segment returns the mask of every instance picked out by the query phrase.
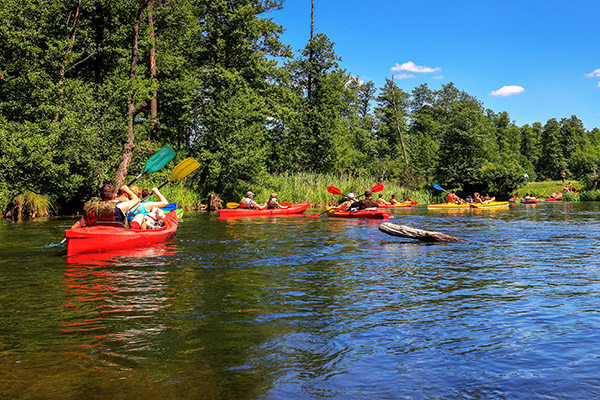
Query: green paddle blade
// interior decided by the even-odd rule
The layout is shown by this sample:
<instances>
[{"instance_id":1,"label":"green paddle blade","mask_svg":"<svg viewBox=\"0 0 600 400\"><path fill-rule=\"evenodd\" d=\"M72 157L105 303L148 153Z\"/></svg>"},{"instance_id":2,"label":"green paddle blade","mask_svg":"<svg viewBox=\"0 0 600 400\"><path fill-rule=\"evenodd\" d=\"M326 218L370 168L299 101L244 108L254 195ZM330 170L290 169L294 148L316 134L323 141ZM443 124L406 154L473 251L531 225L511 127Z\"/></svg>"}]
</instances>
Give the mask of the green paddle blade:
<instances>
[{"instance_id":1,"label":"green paddle blade","mask_svg":"<svg viewBox=\"0 0 600 400\"><path fill-rule=\"evenodd\" d=\"M175 156L175 152L169 145L165 146L152 156L148 160L145 165L145 169L142 173L148 172L152 173L157 171L161 169L172 160Z\"/></svg>"}]
</instances>

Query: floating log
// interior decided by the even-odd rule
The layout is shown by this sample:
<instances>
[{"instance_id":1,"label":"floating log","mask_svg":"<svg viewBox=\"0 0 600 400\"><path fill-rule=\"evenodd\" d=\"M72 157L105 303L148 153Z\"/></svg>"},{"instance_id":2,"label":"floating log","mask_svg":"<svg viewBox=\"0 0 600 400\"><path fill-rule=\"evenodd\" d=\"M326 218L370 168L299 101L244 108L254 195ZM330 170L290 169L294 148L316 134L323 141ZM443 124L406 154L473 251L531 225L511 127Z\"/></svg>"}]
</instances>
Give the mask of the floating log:
<instances>
[{"instance_id":1,"label":"floating log","mask_svg":"<svg viewBox=\"0 0 600 400\"><path fill-rule=\"evenodd\" d=\"M438 232L434 232L417 229L402 225L398 225L388 222L384 222L379 226L379 230L384 233L394 236L409 238L429 242L466 242L469 240L448 235Z\"/></svg>"}]
</instances>

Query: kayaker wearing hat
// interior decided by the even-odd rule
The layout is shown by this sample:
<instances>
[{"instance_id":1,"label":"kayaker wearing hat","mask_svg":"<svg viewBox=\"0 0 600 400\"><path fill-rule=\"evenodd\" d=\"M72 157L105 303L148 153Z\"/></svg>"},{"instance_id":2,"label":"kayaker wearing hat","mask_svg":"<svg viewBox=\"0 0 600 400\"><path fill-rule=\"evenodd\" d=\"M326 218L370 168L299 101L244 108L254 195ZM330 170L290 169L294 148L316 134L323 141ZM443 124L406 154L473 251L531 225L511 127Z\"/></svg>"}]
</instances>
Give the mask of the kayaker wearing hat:
<instances>
[{"instance_id":1,"label":"kayaker wearing hat","mask_svg":"<svg viewBox=\"0 0 600 400\"><path fill-rule=\"evenodd\" d=\"M245 198L243 198L240 202L240 208L260 209L264 209L266 208L266 204L262 205L260 205L253 200L254 194L253 192L249 191L248 191Z\"/></svg>"},{"instance_id":2,"label":"kayaker wearing hat","mask_svg":"<svg viewBox=\"0 0 600 400\"><path fill-rule=\"evenodd\" d=\"M277 199L277 193L272 193L269 199L266 204L268 209L275 209L280 208L284 209L289 207L280 205Z\"/></svg>"},{"instance_id":3,"label":"kayaker wearing hat","mask_svg":"<svg viewBox=\"0 0 600 400\"><path fill-rule=\"evenodd\" d=\"M359 201L357 201L351 204L351 209L364 210L374 210L379 209L377 202L375 202L372 198L372 191L370 190L366 190L364 194L365 198Z\"/></svg>"},{"instance_id":4,"label":"kayaker wearing hat","mask_svg":"<svg viewBox=\"0 0 600 400\"><path fill-rule=\"evenodd\" d=\"M343 202L339 204L336 208L336 210L343 211L349 210L352 203L356 202L356 197L354 193L349 193L345 198Z\"/></svg>"}]
</instances>

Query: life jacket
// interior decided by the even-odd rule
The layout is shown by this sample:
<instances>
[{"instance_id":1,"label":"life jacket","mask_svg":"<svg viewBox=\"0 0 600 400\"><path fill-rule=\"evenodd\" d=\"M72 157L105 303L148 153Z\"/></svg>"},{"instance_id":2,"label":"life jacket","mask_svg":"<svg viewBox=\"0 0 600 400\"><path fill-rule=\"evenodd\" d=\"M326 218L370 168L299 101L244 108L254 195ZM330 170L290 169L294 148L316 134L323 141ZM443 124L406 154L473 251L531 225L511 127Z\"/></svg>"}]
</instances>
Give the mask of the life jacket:
<instances>
[{"instance_id":1,"label":"life jacket","mask_svg":"<svg viewBox=\"0 0 600 400\"><path fill-rule=\"evenodd\" d=\"M115 222L115 210L117 203L113 201L90 200L84 204L83 213L83 217L87 225L92 225L100 221Z\"/></svg>"},{"instance_id":2,"label":"life jacket","mask_svg":"<svg viewBox=\"0 0 600 400\"><path fill-rule=\"evenodd\" d=\"M244 197L240 202L240 208L250 208L250 204L251 204L253 200L247 197Z\"/></svg>"}]
</instances>

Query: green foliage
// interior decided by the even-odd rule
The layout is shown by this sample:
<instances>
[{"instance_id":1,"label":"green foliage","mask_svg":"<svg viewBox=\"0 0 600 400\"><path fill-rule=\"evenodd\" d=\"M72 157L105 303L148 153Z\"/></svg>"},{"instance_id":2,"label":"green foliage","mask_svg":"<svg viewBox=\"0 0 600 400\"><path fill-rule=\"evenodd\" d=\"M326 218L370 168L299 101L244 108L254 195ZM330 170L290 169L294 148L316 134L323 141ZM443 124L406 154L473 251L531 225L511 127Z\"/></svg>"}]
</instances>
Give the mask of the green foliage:
<instances>
[{"instance_id":1,"label":"green foliage","mask_svg":"<svg viewBox=\"0 0 600 400\"><path fill-rule=\"evenodd\" d=\"M480 175L478 181L483 183L480 187L480 192L484 193L488 193L500 199L505 198L509 198L511 193L520 186L523 181L524 170L520 165L512 160L508 160L498 163L485 163L480 170Z\"/></svg>"},{"instance_id":2,"label":"green foliage","mask_svg":"<svg viewBox=\"0 0 600 400\"><path fill-rule=\"evenodd\" d=\"M600 190L598 189L593 189L591 190L585 191L580 193L578 197L579 197L579 201L600 201ZM567 194L567 198L572 198L571 194Z\"/></svg>"},{"instance_id":3,"label":"green foliage","mask_svg":"<svg viewBox=\"0 0 600 400\"><path fill-rule=\"evenodd\" d=\"M600 157L600 129L585 130L577 116L517 127L506 112L486 111L480 101L449 83L435 90L423 84L406 93L391 79L378 89L372 82L364 83L341 68L334 44L324 33L316 34L295 57L291 48L279 40L284 29L269 18L269 12L283 7L283 0L183 0L142 4L135 81L131 81L133 34L140 2L100 0L77 1L6 0L0 4L0 201L0 209L6 210L13 198L28 191L45 194L63 212L74 212L106 182L113 181L124 147L128 124L128 104L135 103L133 156L129 168L129 177L140 173L149 155L167 143L178 152L177 159L193 155L202 165L186 182L171 185L191 208L211 191L223 198L237 198L249 189L267 195L274 189L287 195L285 184L296 185L293 176L313 186L300 189L311 193L309 198L325 203L331 200L320 188L332 184L320 181L322 175L354 192L379 180L393 182L401 190L427 194L432 183L501 195L515 190L526 171L532 180L559 178L562 169L590 189L596 186ZM162 183L171 172L166 169L143 181ZM151 49L156 51L157 76L151 76ZM151 114L150 103L156 91L158 102L157 115ZM299 202L302 196L294 190L288 195ZM147 19L152 11L153 29Z\"/></svg>"}]
</instances>

